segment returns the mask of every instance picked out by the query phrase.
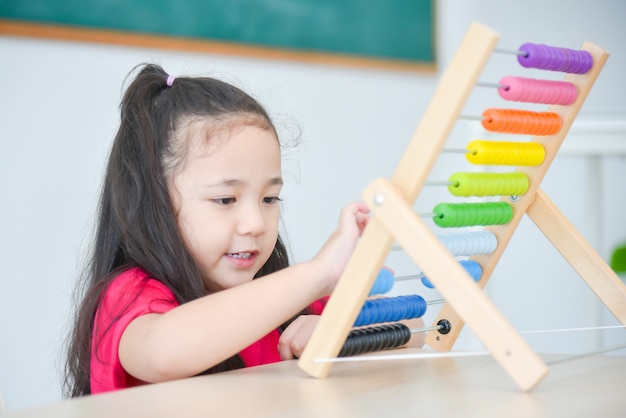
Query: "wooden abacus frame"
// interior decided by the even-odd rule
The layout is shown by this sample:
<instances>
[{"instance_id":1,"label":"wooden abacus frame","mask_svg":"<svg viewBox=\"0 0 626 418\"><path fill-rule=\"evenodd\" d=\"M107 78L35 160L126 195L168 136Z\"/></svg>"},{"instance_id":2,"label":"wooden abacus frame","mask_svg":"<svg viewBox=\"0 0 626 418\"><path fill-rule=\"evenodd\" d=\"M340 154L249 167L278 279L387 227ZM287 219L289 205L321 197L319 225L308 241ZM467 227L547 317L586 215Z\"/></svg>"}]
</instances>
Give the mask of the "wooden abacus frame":
<instances>
[{"instance_id":1,"label":"wooden abacus frame","mask_svg":"<svg viewBox=\"0 0 626 418\"><path fill-rule=\"evenodd\" d=\"M498 242L496 250L491 254L471 257L482 266L483 272L480 282L476 283L413 210L412 205L425 183L471 91L499 39L499 34L477 23L472 23L445 73L391 180L380 178L371 183L361 195L373 214L299 361L299 367L314 377L327 377L332 363L318 360L337 357L395 240L428 277L446 301L434 323L446 318L452 326L449 333L430 332L426 340L427 344L437 351L450 351L466 322L522 391L529 391L549 372L547 366L530 348L482 291L523 215L527 214L622 324L626 324L626 286L575 229L539 187L542 180L608 57L609 53L587 41L581 46L593 56L593 67L585 74L567 74L564 79L578 86L578 98L569 106L550 106L548 111L560 114L563 128L553 136L531 138L545 147L545 161L538 167L518 167L517 171L526 173L530 181L528 192L511 202L514 212L512 220L506 225L485 227L496 235Z\"/></svg>"}]
</instances>

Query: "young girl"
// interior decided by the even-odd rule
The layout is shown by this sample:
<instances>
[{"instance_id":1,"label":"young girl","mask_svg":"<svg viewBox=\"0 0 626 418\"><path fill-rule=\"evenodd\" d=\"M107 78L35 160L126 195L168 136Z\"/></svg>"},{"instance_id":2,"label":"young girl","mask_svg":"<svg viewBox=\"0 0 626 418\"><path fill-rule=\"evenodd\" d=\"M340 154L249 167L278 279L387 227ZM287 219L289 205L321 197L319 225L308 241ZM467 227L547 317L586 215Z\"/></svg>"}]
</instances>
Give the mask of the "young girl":
<instances>
[{"instance_id":1,"label":"young girl","mask_svg":"<svg viewBox=\"0 0 626 418\"><path fill-rule=\"evenodd\" d=\"M99 206L99 218L89 266L82 288L82 299L69 344L65 386L66 394L73 397L202 374L258 365L298 357L316 324L314 315L299 315L315 300L330 294L344 268L367 221L367 208L361 203L348 204L341 212L338 227L314 259L290 267L283 242L278 234L282 180L280 146L275 129L266 111L249 95L227 83L209 78L175 78L156 65L143 65L128 88L121 103L121 123L110 154Z\"/></svg>"}]
</instances>

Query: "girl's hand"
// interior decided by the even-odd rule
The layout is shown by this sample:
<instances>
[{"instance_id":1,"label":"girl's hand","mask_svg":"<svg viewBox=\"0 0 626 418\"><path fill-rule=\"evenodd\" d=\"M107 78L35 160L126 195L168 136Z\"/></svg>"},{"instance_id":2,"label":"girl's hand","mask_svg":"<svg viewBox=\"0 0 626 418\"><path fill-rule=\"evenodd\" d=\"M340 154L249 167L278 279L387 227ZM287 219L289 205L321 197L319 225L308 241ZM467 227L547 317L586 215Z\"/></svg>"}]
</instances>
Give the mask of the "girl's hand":
<instances>
[{"instance_id":1,"label":"girl's hand","mask_svg":"<svg viewBox=\"0 0 626 418\"><path fill-rule=\"evenodd\" d=\"M313 260L320 266L323 277L328 280L327 295L334 289L337 281L343 272L355 248L357 242L369 220L369 210L366 205L360 202L354 202L344 207L341 212L337 228L329 238L324 246Z\"/></svg>"},{"instance_id":2,"label":"girl's hand","mask_svg":"<svg viewBox=\"0 0 626 418\"><path fill-rule=\"evenodd\" d=\"M319 315L301 315L292 322L283 332L279 340L278 349L282 360L290 360L299 357L302 353L311 336L312 333L319 319Z\"/></svg>"}]
</instances>

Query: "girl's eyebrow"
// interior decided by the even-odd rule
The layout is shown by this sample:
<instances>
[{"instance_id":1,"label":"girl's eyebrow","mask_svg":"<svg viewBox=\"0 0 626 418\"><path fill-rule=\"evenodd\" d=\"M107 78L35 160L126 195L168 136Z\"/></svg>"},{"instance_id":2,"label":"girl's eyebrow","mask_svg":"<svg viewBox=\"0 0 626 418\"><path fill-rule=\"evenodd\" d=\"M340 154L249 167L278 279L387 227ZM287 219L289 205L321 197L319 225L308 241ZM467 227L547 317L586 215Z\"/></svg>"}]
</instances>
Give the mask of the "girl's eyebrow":
<instances>
[{"instance_id":1,"label":"girl's eyebrow","mask_svg":"<svg viewBox=\"0 0 626 418\"><path fill-rule=\"evenodd\" d=\"M270 185L284 185L283 178L279 176L280 177L275 177L271 179L270 180L268 183Z\"/></svg>"},{"instance_id":2,"label":"girl's eyebrow","mask_svg":"<svg viewBox=\"0 0 626 418\"><path fill-rule=\"evenodd\" d=\"M244 184L245 182L241 180L237 179L230 179L226 178L217 183L213 184L207 184L204 186L208 188L212 187L237 186ZM280 176L274 177L268 180L267 185L283 185L284 183L283 178Z\"/></svg>"}]
</instances>

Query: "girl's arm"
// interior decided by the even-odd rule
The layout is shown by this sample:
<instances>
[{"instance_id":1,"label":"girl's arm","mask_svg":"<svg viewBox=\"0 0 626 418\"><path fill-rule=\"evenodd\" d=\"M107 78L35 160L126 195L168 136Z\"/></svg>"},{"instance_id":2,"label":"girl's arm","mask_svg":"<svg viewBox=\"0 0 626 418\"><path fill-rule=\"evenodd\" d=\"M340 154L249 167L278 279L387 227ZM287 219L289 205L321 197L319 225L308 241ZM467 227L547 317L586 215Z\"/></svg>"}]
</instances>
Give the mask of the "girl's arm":
<instances>
[{"instance_id":1,"label":"girl's arm","mask_svg":"<svg viewBox=\"0 0 626 418\"><path fill-rule=\"evenodd\" d=\"M196 375L230 357L261 338L296 314L313 301L331 293L348 260L367 221L368 208L363 203L352 203L342 210L337 228L317 255L310 261L295 265L242 285L212 294L184 304L164 314L150 314L141 316L132 321L123 333L119 347L119 358L124 369L134 377L147 382L157 382Z\"/></svg>"}]
</instances>

